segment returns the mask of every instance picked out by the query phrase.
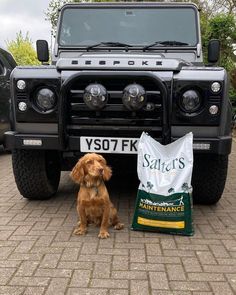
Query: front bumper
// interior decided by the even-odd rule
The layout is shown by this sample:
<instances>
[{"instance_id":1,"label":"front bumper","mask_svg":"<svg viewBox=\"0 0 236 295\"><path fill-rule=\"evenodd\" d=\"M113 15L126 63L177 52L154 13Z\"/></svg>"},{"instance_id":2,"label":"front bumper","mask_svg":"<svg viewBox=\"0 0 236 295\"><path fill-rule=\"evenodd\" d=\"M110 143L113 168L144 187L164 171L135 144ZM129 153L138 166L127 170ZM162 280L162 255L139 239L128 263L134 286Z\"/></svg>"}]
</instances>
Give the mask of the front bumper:
<instances>
[{"instance_id":1,"label":"front bumper","mask_svg":"<svg viewBox=\"0 0 236 295\"><path fill-rule=\"evenodd\" d=\"M80 152L80 136L69 136L67 141L66 148L64 148L60 140L58 135L34 134L26 134L18 133L13 131L9 131L5 133L5 141L4 145L7 150L22 149L35 149L48 150L69 151L73 151ZM215 138L198 138L194 137L194 153L206 153L223 155L227 155L231 153L232 137L230 136L223 136ZM24 142L26 140L39 140L43 143L40 145L25 145ZM171 141L174 141L179 138L172 138ZM157 140L161 142L161 139L156 138Z\"/></svg>"}]
</instances>

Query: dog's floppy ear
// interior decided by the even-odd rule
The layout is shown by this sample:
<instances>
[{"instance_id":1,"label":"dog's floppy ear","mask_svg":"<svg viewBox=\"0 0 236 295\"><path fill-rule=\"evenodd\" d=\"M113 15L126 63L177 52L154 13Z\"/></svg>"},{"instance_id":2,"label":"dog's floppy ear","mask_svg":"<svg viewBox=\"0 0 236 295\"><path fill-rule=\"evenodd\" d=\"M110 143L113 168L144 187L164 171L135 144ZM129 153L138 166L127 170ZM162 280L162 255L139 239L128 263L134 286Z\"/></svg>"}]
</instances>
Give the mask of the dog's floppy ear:
<instances>
[{"instance_id":1,"label":"dog's floppy ear","mask_svg":"<svg viewBox=\"0 0 236 295\"><path fill-rule=\"evenodd\" d=\"M111 178L112 174L112 170L109 166L105 165L103 173L103 180L106 181L107 181Z\"/></svg>"},{"instance_id":2,"label":"dog's floppy ear","mask_svg":"<svg viewBox=\"0 0 236 295\"><path fill-rule=\"evenodd\" d=\"M83 161L82 157L77 163L72 170L70 174L71 178L76 182L80 184L83 182L85 174L83 162Z\"/></svg>"}]
</instances>

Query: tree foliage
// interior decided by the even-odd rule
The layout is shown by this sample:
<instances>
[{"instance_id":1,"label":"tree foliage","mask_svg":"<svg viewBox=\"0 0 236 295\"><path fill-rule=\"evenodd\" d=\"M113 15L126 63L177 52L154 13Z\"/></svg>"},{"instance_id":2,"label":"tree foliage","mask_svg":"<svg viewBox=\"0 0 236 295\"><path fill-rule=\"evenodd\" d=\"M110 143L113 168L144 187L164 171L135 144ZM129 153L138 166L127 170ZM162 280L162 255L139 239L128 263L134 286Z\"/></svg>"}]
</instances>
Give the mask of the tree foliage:
<instances>
[{"instance_id":1,"label":"tree foliage","mask_svg":"<svg viewBox=\"0 0 236 295\"><path fill-rule=\"evenodd\" d=\"M236 0L217 0L213 1L208 1L211 2L211 5L213 13L215 12L220 13L225 13L235 15L236 13Z\"/></svg>"},{"instance_id":2,"label":"tree foliage","mask_svg":"<svg viewBox=\"0 0 236 295\"><path fill-rule=\"evenodd\" d=\"M234 16L231 14L222 14L222 13L216 15L210 19L208 28L207 33L207 39L219 39L221 44L221 55L220 64L229 71L230 71L235 67L233 50L233 45L236 41L236 25Z\"/></svg>"},{"instance_id":3,"label":"tree foliage","mask_svg":"<svg viewBox=\"0 0 236 295\"><path fill-rule=\"evenodd\" d=\"M73 1L70 0L51 0L49 4L49 6L46 12L46 20L50 21L52 28L52 34L55 36L56 29L57 25L58 17L59 13L58 12L60 7L61 7L65 4ZM76 0L72 2L80 2L82 1L76 1Z\"/></svg>"},{"instance_id":4,"label":"tree foliage","mask_svg":"<svg viewBox=\"0 0 236 295\"><path fill-rule=\"evenodd\" d=\"M37 58L36 52L33 46L33 44L29 36L28 32L25 37L23 36L21 30L20 32L16 34L16 40L8 41L7 44L7 50L12 54L18 65L39 65L40 63Z\"/></svg>"}]
</instances>

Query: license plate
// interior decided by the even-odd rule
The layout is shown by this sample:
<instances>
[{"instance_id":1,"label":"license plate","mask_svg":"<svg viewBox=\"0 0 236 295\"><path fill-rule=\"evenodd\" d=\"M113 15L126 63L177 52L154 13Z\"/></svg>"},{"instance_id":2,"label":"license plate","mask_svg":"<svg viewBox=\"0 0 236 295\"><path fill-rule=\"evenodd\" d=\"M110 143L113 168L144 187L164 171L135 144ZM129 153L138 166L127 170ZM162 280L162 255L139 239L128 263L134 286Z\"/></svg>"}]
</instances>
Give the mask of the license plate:
<instances>
[{"instance_id":1,"label":"license plate","mask_svg":"<svg viewBox=\"0 0 236 295\"><path fill-rule=\"evenodd\" d=\"M137 153L138 143L139 139L137 138L119 138L105 137L80 137L80 151L83 152L92 152L113 153L135 154Z\"/></svg>"}]
</instances>

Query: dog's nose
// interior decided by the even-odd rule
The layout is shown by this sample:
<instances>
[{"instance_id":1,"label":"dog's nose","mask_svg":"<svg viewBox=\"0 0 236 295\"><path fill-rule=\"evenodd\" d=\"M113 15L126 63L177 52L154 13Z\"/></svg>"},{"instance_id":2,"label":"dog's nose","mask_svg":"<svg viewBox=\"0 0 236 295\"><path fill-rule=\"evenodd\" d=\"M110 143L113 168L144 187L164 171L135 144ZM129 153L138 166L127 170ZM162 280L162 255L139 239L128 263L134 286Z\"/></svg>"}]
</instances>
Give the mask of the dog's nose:
<instances>
[{"instance_id":1,"label":"dog's nose","mask_svg":"<svg viewBox=\"0 0 236 295\"><path fill-rule=\"evenodd\" d=\"M101 175L103 172L103 168L101 168L98 170Z\"/></svg>"}]
</instances>

